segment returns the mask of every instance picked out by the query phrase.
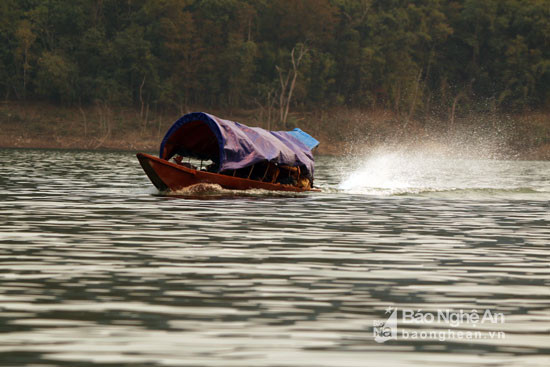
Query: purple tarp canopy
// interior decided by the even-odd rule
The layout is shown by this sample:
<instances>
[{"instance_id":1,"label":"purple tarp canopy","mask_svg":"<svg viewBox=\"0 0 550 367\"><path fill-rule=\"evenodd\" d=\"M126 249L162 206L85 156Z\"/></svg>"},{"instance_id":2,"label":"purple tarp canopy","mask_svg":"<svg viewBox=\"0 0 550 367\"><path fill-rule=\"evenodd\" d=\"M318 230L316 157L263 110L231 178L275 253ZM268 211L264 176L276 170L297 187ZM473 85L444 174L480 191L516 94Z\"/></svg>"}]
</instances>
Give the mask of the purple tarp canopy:
<instances>
[{"instance_id":1,"label":"purple tarp canopy","mask_svg":"<svg viewBox=\"0 0 550 367\"><path fill-rule=\"evenodd\" d=\"M307 171L308 176L313 177L314 160L311 150L320 143L306 133L299 129L287 132L283 131L274 132L255 127L249 127L239 123L222 119L206 113L198 112L184 115L173 124L166 134L161 144L160 151L160 157L167 160L176 154L212 160L218 165L218 172L243 168L262 162L268 161L282 165L304 167Z\"/></svg>"}]
</instances>

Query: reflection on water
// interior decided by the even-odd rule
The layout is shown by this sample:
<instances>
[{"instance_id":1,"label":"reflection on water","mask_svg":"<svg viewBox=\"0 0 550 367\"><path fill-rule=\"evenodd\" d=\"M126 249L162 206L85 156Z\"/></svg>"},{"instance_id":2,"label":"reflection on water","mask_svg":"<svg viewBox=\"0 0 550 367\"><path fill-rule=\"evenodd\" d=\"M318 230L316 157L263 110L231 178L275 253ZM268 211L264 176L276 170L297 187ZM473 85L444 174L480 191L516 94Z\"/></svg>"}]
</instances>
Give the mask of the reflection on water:
<instances>
[{"instance_id":1,"label":"reflection on water","mask_svg":"<svg viewBox=\"0 0 550 367\"><path fill-rule=\"evenodd\" d=\"M355 174L343 173L342 159L319 158L315 182L324 189L322 193L274 195L263 192L240 193L208 192L206 197L159 196L130 153L118 153L0 150L0 358L1 364L24 366L149 366L153 365L256 366L547 366L550 361L550 210L549 162L447 161L407 161L401 157L374 157L355 164ZM387 319L389 306L403 310L488 310L506 315L504 324L460 325L460 331L505 332L505 339L488 338L471 340L402 339L378 343L373 339L373 321ZM413 331L429 331L435 325L399 325Z\"/></svg>"}]
</instances>

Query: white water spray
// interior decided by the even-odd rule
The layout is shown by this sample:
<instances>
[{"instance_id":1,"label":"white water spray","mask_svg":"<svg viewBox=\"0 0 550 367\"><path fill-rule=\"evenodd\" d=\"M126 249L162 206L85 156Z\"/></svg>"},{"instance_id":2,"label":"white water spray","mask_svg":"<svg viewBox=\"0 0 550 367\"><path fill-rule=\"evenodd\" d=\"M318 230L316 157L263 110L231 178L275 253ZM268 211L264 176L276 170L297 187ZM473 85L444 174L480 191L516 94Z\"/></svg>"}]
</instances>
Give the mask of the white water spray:
<instances>
[{"instance_id":1,"label":"white water spray","mask_svg":"<svg viewBox=\"0 0 550 367\"><path fill-rule=\"evenodd\" d=\"M543 192L548 193L548 185L540 185L530 180L532 165L527 162L517 162L486 159L482 154L480 158L471 157L461 158L459 154L450 154L424 147L413 149L385 148L377 148L362 158L354 160L357 164L344 174L338 188L346 193L382 196L403 195L448 195L477 198L491 196L524 196ZM514 169L510 169L513 164Z\"/></svg>"},{"instance_id":2,"label":"white water spray","mask_svg":"<svg viewBox=\"0 0 550 367\"><path fill-rule=\"evenodd\" d=\"M363 162L345 178L338 187L342 190L351 193L379 195L392 195L430 191L451 190L456 188L458 184L454 178L452 168L456 163L451 164L448 160L436 159L422 152L390 151L379 149L360 161Z\"/></svg>"}]
</instances>

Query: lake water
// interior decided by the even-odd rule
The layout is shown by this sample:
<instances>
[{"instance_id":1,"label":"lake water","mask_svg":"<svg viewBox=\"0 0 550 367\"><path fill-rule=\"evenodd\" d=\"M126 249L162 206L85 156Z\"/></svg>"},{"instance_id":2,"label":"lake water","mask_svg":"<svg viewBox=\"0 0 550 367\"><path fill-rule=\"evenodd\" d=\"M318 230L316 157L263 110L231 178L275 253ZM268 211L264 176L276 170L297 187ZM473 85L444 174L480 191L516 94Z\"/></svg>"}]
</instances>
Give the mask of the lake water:
<instances>
[{"instance_id":1,"label":"lake water","mask_svg":"<svg viewBox=\"0 0 550 367\"><path fill-rule=\"evenodd\" d=\"M417 152L383 152L360 158L317 158L316 181L324 192L293 195L261 192L230 192L211 187L204 192L189 191L160 196L149 182L132 153L0 149L0 366L515 366L550 366L550 163L440 158Z\"/></svg>"}]
</instances>

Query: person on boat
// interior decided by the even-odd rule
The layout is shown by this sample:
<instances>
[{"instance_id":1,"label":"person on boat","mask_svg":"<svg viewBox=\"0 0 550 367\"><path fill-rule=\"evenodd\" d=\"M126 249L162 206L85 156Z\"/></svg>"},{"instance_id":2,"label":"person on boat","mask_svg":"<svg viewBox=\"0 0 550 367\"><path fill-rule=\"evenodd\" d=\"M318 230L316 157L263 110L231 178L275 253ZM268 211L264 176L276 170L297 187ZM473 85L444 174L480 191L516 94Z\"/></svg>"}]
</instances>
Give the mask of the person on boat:
<instances>
[{"instance_id":1,"label":"person on boat","mask_svg":"<svg viewBox=\"0 0 550 367\"><path fill-rule=\"evenodd\" d=\"M173 159L174 159L175 163L182 166L192 169L196 169L197 167L188 162L182 162L183 156L179 155L175 155Z\"/></svg>"},{"instance_id":2,"label":"person on boat","mask_svg":"<svg viewBox=\"0 0 550 367\"><path fill-rule=\"evenodd\" d=\"M271 162L267 162L267 166L263 181L274 183L276 182L280 171L277 165L277 164Z\"/></svg>"},{"instance_id":3,"label":"person on boat","mask_svg":"<svg viewBox=\"0 0 550 367\"><path fill-rule=\"evenodd\" d=\"M214 162L212 163L206 167L206 171L209 172L213 173L217 173L218 171L219 166L218 163Z\"/></svg>"},{"instance_id":4,"label":"person on boat","mask_svg":"<svg viewBox=\"0 0 550 367\"><path fill-rule=\"evenodd\" d=\"M312 183L310 179L306 177L302 176L298 179L297 186L304 189L308 189L308 190L312 188Z\"/></svg>"},{"instance_id":5,"label":"person on boat","mask_svg":"<svg viewBox=\"0 0 550 367\"><path fill-rule=\"evenodd\" d=\"M277 183L285 185L290 185L305 189L311 189L312 185L311 179L303 175L303 171L298 167L282 165L266 161L263 175L256 170L254 170L254 165L250 168L247 167L242 169L222 172L222 174L230 175L265 182ZM196 170L197 167L187 162L183 162L183 156L178 154L173 157L174 162L179 165ZM217 174L219 169L219 164L215 161L201 170Z\"/></svg>"},{"instance_id":6,"label":"person on boat","mask_svg":"<svg viewBox=\"0 0 550 367\"><path fill-rule=\"evenodd\" d=\"M283 184L287 184L295 186L306 189L310 189L312 187L312 183L310 179L302 174L302 170L298 167L287 166L281 165L280 168L282 172L280 178L277 182Z\"/></svg>"}]
</instances>

